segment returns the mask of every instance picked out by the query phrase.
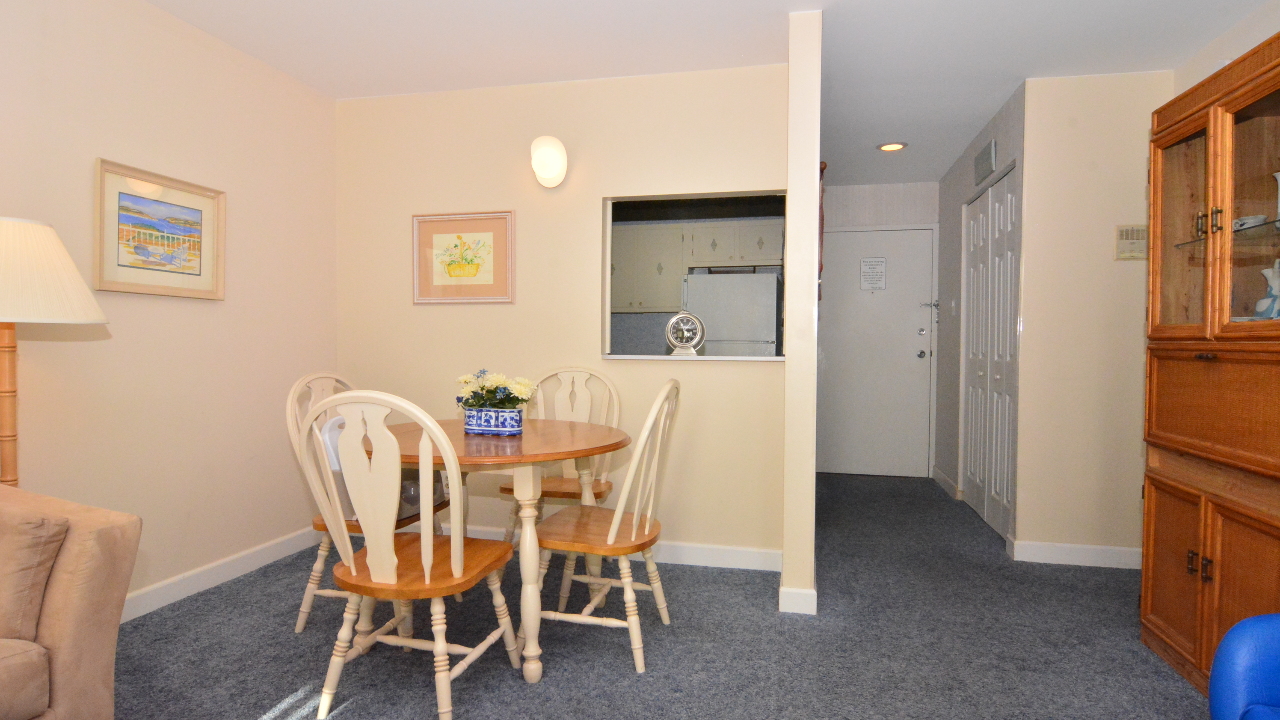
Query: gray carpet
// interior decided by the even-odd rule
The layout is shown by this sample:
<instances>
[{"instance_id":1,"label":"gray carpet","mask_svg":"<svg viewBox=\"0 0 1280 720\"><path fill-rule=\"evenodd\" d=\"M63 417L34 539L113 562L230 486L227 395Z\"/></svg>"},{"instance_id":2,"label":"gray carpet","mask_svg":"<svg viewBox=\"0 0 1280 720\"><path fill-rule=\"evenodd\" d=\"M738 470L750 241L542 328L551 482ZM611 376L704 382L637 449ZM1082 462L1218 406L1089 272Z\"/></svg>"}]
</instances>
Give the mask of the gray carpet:
<instances>
[{"instance_id":1,"label":"gray carpet","mask_svg":"<svg viewBox=\"0 0 1280 720\"><path fill-rule=\"evenodd\" d=\"M777 614L777 573L663 565L674 624L663 627L647 593L640 596L648 672L634 673L626 630L543 622L544 682L525 685L498 645L452 684L457 720L536 718L1014 718L1207 719L1207 701L1138 641L1138 572L1016 563L1003 553L1003 541L963 504L952 501L928 480L821 475L818 482L818 616ZM292 633L301 588L315 554L306 551L132 621L121 627L117 666L117 717L126 720L153 718L298 720L312 716L342 612L342 601L319 597L305 633ZM347 666L337 697L337 719L434 718L435 703L430 654L380 646ZM482 585L468 593L462 606L449 599L450 641L471 645L495 626L487 590ZM514 614L518 612L518 575L513 564L503 587ZM420 603L416 615L416 634L429 637L429 611ZM614 590L605 613L621 616L621 594ZM391 606L380 603L379 620L389 617ZM580 607L586 593L579 587L572 602ZM547 604L558 591L548 582ZM559 577L556 559L549 577Z\"/></svg>"}]
</instances>

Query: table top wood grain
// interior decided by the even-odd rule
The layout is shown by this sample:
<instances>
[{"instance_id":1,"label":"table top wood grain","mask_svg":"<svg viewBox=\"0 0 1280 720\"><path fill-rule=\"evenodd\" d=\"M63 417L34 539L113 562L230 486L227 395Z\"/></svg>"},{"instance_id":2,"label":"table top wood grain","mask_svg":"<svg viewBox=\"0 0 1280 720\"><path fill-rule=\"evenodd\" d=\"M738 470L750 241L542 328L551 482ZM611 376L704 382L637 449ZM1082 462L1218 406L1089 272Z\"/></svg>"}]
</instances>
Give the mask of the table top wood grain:
<instances>
[{"instance_id":1,"label":"table top wood grain","mask_svg":"<svg viewBox=\"0 0 1280 720\"><path fill-rule=\"evenodd\" d=\"M453 445L461 465L504 465L548 462L594 456L619 450L630 444L631 438L621 430L603 425L559 420L524 419L524 434L515 436L492 436L467 434L463 432L463 421L459 419L438 421ZM419 462L418 450L422 429L415 423L405 423L387 427L396 437L401 449L402 464L415 464ZM442 457L436 453L432 462L442 464Z\"/></svg>"}]
</instances>

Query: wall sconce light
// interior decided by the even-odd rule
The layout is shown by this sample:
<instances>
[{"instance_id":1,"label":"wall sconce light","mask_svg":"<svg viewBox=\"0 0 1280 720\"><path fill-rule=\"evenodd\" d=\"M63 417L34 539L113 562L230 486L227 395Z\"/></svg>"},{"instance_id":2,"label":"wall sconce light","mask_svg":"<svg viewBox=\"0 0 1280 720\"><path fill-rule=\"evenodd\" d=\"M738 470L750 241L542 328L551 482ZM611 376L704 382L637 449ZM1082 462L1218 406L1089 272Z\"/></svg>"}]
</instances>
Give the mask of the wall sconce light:
<instances>
[{"instance_id":1,"label":"wall sconce light","mask_svg":"<svg viewBox=\"0 0 1280 720\"><path fill-rule=\"evenodd\" d=\"M558 186L564 179L567 169L567 156L565 148L562 142L553 136L542 136L535 139L531 145L531 165L539 184L549 188Z\"/></svg>"}]
</instances>

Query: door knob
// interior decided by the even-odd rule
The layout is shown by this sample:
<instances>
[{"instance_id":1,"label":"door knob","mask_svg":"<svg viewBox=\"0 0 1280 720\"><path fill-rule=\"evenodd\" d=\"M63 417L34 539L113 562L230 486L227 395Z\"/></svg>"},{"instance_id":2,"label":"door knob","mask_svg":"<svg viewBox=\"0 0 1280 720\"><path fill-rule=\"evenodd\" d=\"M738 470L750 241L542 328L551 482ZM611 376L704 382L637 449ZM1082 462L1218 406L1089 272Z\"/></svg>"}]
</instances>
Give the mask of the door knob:
<instances>
[{"instance_id":1,"label":"door knob","mask_svg":"<svg viewBox=\"0 0 1280 720\"><path fill-rule=\"evenodd\" d=\"M926 330L924 328L920 328L918 331L918 335L922 336L926 334Z\"/></svg>"},{"instance_id":2,"label":"door knob","mask_svg":"<svg viewBox=\"0 0 1280 720\"><path fill-rule=\"evenodd\" d=\"M917 353L917 357L920 358L925 358L926 356L926 351L922 350Z\"/></svg>"}]
</instances>

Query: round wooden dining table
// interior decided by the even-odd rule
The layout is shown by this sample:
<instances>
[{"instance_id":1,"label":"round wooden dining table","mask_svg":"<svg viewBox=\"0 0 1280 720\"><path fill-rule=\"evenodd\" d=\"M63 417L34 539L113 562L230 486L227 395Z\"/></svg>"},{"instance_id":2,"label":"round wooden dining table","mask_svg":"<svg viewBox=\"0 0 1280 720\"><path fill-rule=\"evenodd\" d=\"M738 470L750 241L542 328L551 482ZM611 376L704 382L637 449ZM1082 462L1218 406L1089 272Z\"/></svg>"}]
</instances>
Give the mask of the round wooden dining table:
<instances>
[{"instance_id":1,"label":"round wooden dining table","mask_svg":"<svg viewBox=\"0 0 1280 720\"><path fill-rule=\"evenodd\" d=\"M626 447L632 440L625 432L609 426L571 421L525 419L523 434L514 436L473 435L464 433L462 420L438 420L452 444L464 473L500 469L512 469L514 477L514 495L520 509L521 533L519 544L519 563L521 575L521 620L523 640L523 671L527 683L538 683L542 676L541 650L538 639L542 606L538 588L539 554L536 526L544 465L609 453ZM420 463L419 448L421 428L415 423L388 426L398 441L403 465L416 466ZM435 467L443 467L443 460L437 451L432 460ZM589 489L592 478L584 472L579 479Z\"/></svg>"}]
</instances>

